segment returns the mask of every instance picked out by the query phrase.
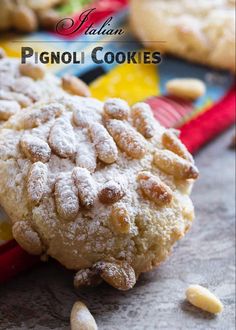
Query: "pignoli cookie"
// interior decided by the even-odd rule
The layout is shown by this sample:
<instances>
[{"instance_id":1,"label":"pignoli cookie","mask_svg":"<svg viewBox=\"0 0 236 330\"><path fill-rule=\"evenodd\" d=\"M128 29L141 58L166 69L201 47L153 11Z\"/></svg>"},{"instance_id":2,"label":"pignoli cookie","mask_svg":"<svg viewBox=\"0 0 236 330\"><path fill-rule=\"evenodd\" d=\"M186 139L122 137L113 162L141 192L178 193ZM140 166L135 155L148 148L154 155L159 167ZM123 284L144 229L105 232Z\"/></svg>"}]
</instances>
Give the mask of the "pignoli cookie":
<instances>
[{"instance_id":1,"label":"pignoli cookie","mask_svg":"<svg viewBox=\"0 0 236 330\"><path fill-rule=\"evenodd\" d=\"M19 111L7 120L0 132L0 203L12 220L14 237L22 247L30 253L52 256L68 268L77 271L74 281L76 287L98 284L103 280L119 290L128 290L134 286L139 275L154 268L167 258L175 242L181 238L190 227L194 216L194 210L189 195L190 188L198 175L198 171L190 154L173 132L162 127L154 118L148 105L139 103L131 108L123 101L112 99L104 103L94 99L68 95L62 93L50 99L34 103L23 111Z\"/></svg>"}]
</instances>

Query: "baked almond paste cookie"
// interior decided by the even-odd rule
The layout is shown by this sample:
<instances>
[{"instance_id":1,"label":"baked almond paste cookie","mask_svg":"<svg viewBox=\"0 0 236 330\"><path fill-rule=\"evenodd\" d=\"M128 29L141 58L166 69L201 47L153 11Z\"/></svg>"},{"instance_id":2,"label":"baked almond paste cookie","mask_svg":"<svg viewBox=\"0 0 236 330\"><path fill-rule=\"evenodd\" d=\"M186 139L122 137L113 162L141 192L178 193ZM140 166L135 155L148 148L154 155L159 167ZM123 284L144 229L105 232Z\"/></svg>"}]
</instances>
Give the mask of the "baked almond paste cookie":
<instances>
[{"instance_id":1,"label":"baked almond paste cookie","mask_svg":"<svg viewBox=\"0 0 236 330\"><path fill-rule=\"evenodd\" d=\"M89 96L89 91L87 85L77 78L72 76L66 76L60 79L48 72L44 66L32 63L21 64L19 59L11 58L6 57L0 47L0 129L6 120L8 120L13 115L20 110L23 110L37 101L49 99L55 95L66 93L64 94L70 93L78 95Z\"/></svg>"},{"instance_id":2,"label":"baked almond paste cookie","mask_svg":"<svg viewBox=\"0 0 236 330\"><path fill-rule=\"evenodd\" d=\"M0 124L2 124L18 111L27 107L39 100L49 98L61 89L60 86L61 83L59 79L52 75L46 72L45 68L41 65L29 64L21 64L18 59L3 57L0 61Z\"/></svg>"},{"instance_id":3,"label":"baked almond paste cookie","mask_svg":"<svg viewBox=\"0 0 236 330\"><path fill-rule=\"evenodd\" d=\"M166 259L176 241L182 238L191 225L194 217L194 209L189 196L194 181L199 175L192 157L176 135L176 131L162 127L154 118L150 107L144 103L139 103L130 108L125 101L118 99L107 100L104 104L96 99L73 96L62 96L48 102L38 102L12 116L5 124L0 133L0 203L12 220L14 237L21 246L31 254L52 256L66 267L77 271L75 278L75 286L96 285L103 279L117 289L126 290L132 288L141 272L149 271Z\"/></svg>"},{"instance_id":4,"label":"baked almond paste cookie","mask_svg":"<svg viewBox=\"0 0 236 330\"><path fill-rule=\"evenodd\" d=\"M146 47L176 56L202 64L222 69L226 69L235 72L235 0L199 0L196 4L194 1L184 0L177 1L175 0L131 0L131 25L138 38L143 42Z\"/></svg>"}]
</instances>

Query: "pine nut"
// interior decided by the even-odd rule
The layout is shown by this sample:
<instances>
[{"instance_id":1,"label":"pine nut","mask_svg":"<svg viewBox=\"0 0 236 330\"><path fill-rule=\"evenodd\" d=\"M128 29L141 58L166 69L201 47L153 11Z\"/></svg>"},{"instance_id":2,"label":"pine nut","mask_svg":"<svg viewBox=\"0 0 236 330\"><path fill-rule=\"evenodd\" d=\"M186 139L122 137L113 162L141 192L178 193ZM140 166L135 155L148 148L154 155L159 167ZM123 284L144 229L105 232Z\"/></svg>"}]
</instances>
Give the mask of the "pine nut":
<instances>
[{"instance_id":1,"label":"pine nut","mask_svg":"<svg viewBox=\"0 0 236 330\"><path fill-rule=\"evenodd\" d=\"M71 326L71 330L97 330L97 326L95 320L90 312L84 303L77 301L73 306L71 313L70 320Z\"/></svg>"},{"instance_id":2,"label":"pine nut","mask_svg":"<svg viewBox=\"0 0 236 330\"><path fill-rule=\"evenodd\" d=\"M190 285L188 289L186 291L186 297L189 302L193 305L201 309L209 312L215 314L219 313L223 311L223 305L219 299L212 293L207 289L199 285Z\"/></svg>"},{"instance_id":3,"label":"pine nut","mask_svg":"<svg viewBox=\"0 0 236 330\"><path fill-rule=\"evenodd\" d=\"M189 100L193 100L193 101L205 94L206 89L205 85L201 80L188 78L184 79L185 78L181 79L173 79L167 82L166 87L167 90L169 94L174 95L174 96Z\"/></svg>"}]
</instances>

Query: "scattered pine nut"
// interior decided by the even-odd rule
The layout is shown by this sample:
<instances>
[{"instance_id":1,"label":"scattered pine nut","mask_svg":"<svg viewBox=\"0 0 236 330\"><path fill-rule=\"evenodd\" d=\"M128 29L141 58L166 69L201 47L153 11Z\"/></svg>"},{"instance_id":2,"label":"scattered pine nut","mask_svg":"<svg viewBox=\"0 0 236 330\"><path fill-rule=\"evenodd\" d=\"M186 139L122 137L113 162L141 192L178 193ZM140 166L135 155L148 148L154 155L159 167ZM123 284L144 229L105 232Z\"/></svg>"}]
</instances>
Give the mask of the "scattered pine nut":
<instances>
[{"instance_id":1,"label":"scattered pine nut","mask_svg":"<svg viewBox=\"0 0 236 330\"><path fill-rule=\"evenodd\" d=\"M167 82L166 87L168 93L172 95L180 98L194 101L200 97L205 94L206 88L204 82L198 79L188 78L180 78L176 79L173 79Z\"/></svg>"},{"instance_id":2,"label":"scattered pine nut","mask_svg":"<svg viewBox=\"0 0 236 330\"><path fill-rule=\"evenodd\" d=\"M71 313L70 320L71 326L71 330L98 330L95 320L90 312L84 303L77 301L73 306Z\"/></svg>"},{"instance_id":3,"label":"scattered pine nut","mask_svg":"<svg viewBox=\"0 0 236 330\"><path fill-rule=\"evenodd\" d=\"M186 291L186 297L189 302L193 305L201 309L211 313L215 314L219 313L223 311L223 305L219 299L212 293L207 289L199 285L190 285Z\"/></svg>"}]
</instances>

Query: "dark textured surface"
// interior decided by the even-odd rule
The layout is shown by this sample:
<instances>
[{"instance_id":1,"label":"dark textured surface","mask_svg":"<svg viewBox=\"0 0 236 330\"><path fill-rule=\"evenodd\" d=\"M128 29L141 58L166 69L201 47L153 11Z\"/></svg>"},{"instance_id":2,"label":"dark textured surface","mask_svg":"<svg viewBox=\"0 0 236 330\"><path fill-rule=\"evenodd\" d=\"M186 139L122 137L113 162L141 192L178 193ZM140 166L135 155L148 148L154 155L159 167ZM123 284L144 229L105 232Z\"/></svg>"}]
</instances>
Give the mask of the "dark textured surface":
<instances>
[{"instance_id":1,"label":"dark textured surface","mask_svg":"<svg viewBox=\"0 0 236 330\"><path fill-rule=\"evenodd\" d=\"M69 316L71 308L76 299L81 299L86 303L97 321L99 328L104 330L179 329L207 330L212 329L235 329L235 252L234 248L235 238L235 152L227 148L234 131L230 130L213 142L199 153L196 157L196 161L202 176L195 186L193 194L193 198L196 208L197 219L190 233L177 245L171 258L157 270L142 276L134 289L128 292L119 292L105 284L93 290L89 289L79 292L74 290L72 284L72 273L52 262L46 265L42 265L4 285L0 290L0 329L18 330L23 329L69 329ZM191 283L201 284L209 288L220 297L225 306L224 312L218 316L213 316L207 313L199 311L184 300L185 289Z\"/></svg>"}]
</instances>

